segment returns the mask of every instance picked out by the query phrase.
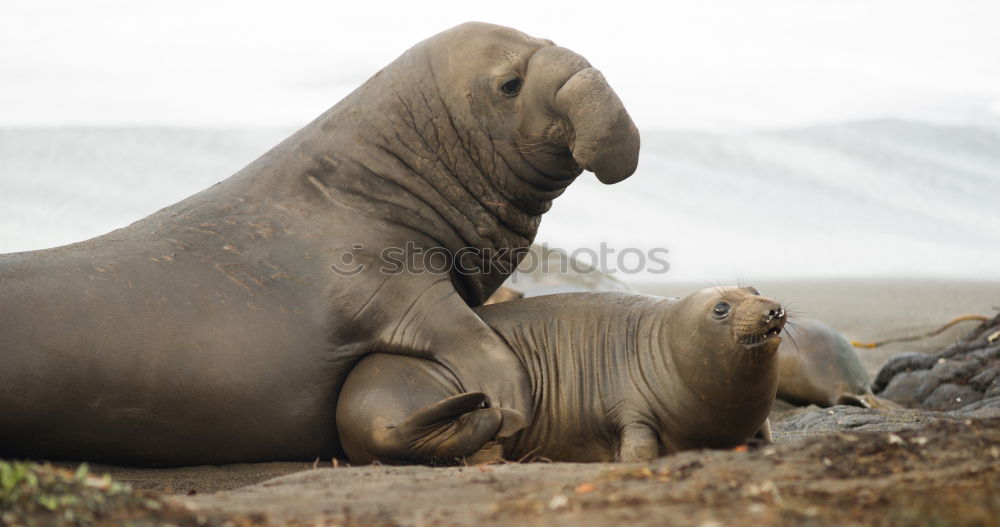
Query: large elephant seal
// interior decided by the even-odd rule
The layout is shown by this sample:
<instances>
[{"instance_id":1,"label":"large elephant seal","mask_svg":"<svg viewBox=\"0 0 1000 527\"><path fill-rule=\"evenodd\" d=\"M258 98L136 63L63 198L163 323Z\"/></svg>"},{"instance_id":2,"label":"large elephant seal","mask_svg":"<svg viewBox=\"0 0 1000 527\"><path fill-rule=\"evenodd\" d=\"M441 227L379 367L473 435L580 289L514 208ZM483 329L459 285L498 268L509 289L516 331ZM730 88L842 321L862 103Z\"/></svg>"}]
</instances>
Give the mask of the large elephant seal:
<instances>
[{"instance_id":1,"label":"large elephant seal","mask_svg":"<svg viewBox=\"0 0 1000 527\"><path fill-rule=\"evenodd\" d=\"M352 365L365 354L379 352L433 358L495 405L531 415L528 373L507 346L468 306L481 304L506 277L518 259L514 248L528 247L549 204L586 168L607 184L627 178L637 167L638 130L601 74L576 53L507 28L470 22L417 44L324 114L235 175L206 190L120 230L79 244L0 257L0 456L88 460L131 465L173 465L329 457L340 453L334 412L340 387Z\"/></svg>"},{"instance_id":2,"label":"large elephant seal","mask_svg":"<svg viewBox=\"0 0 1000 527\"><path fill-rule=\"evenodd\" d=\"M534 456L560 461L638 461L689 448L738 446L763 427L775 397L777 381L776 353L786 317L783 307L748 287L708 288L680 300L619 293L575 293L535 297L476 308L476 312L514 351L527 368L532 386L534 416L522 423L514 411L489 407L484 396L432 360L378 354L365 357L348 376L338 406L338 422L342 443L352 463L453 463L463 459L473 462Z\"/></svg>"}]
</instances>

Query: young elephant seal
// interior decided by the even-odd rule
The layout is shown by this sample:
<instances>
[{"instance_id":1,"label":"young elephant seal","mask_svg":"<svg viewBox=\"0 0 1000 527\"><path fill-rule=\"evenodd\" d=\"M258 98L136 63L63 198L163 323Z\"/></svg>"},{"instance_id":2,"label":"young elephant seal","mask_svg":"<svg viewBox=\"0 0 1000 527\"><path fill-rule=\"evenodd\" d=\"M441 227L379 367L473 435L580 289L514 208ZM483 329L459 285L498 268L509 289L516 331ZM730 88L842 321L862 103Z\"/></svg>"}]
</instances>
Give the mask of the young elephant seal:
<instances>
[{"instance_id":1,"label":"young elephant seal","mask_svg":"<svg viewBox=\"0 0 1000 527\"><path fill-rule=\"evenodd\" d=\"M338 424L342 443L352 463L454 463L462 459L473 462L534 456L562 461L639 461L686 449L705 447L735 447L763 428L775 396L777 381L776 353L787 315L781 305L749 287L708 288L680 300L621 293L578 293L543 296L476 308L476 313L508 343L529 371L535 415L524 422L516 412L483 406L486 399L440 365L429 360L380 354L366 357L349 374L338 404Z\"/></svg>"},{"instance_id":2,"label":"young elephant seal","mask_svg":"<svg viewBox=\"0 0 1000 527\"><path fill-rule=\"evenodd\" d=\"M486 393L492 404L531 414L528 373L507 346L468 306L481 304L517 265L515 249L529 246L550 203L586 168L607 184L629 177L638 162L639 134L617 96L597 70L572 51L505 27L470 22L439 34L414 46L321 116L233 176L204 191L111 234L65 247L0 256L0 456L83 460L132 465L174 465L327 458L340 454L335 416L339 388L350 369L366 353L381 352L432 358L463 377L471 388ZM424 273L412 260L433 253L446 258Z\"/></svg>"},{"instance_id":3,"label":"young elephant seal","mask_svg":"<svg viewBox=\"0 0 1000 527\"><path fill-rule=\"evenodd\" d=\"M796 317L795 325L786 332L787 337L778 349L778 366L779 374L777 398L793 405L818 405L822 407L844 404L872 408L900 407L893 402L877 397L872 393L870 379L855 349L842 334L820 321ZM583 264L574 261L572 266L565 266L570 256L543 246L533 245L523 263L531 261L536 264L524 271L518 269L490 298L485 304L492 304L554 293L583 292L632 291L628 285L595 269L586 269L584 273L575 272ZM550 259L548 268L562 271L558 273L541 272L537 262Z\"/></svg>"}]
</instances>

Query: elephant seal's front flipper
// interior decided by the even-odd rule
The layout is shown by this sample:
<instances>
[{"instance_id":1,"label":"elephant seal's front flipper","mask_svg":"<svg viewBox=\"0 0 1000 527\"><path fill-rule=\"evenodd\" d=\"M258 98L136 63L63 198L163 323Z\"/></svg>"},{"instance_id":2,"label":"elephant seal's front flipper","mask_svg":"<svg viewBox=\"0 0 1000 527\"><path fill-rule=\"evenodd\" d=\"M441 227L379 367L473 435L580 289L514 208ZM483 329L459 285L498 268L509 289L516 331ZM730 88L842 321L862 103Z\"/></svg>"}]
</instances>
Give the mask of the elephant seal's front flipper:
<instances>
[{"instance_id":1,"label":"elephant seal's front flipper","mask_svg":"<svg viewBox=\"0 0 1000 527\"><path fill-rule=\"evenodd\" d=\"M531 410L531 388L522 364L506 345L468 306L463 298L455 292L450 281L431 277L434 282L419 293L417 302L397 311L374 310L361 312L358 317L368 319L368 324L382 326L382 330L377 332L373 352L433 359L463 382L464 391L487 394L486 406ZM408 276L405 281L395 276L386 281L390 284L380 288L387 298L412 296L411 289L423 286L424 276ZM506 372L502 376L495 372Z\"/></svg>"},{"instance_id":2,"label":"elephant seal's front flipper","mask_svg":"<svg viewBox=\"0 0 1000 527\"><path fill-rule=\"evenodd\" d=\"M640 462L654 459L660 455L659 443L657 432L651 427L639 422L624 426L621 432L620 444L616 460L620 462Z\"/></svg>"},{"instance_id":3,"label":"elephant seal's front flipper","mask_svg":"<svg viewBox=\"0 0 1000 527\"><path fill-rule=\"evenodd\" d=\"M426 464L453 463L480 450L495 439L504 419L500 409L482 407L487 398L481 393L463 393L448 398L420 409L416 413L396 424L391 424L383 416L376 417L364 443L364 452L352 449L351 459L356 463L378 461L384 463L422 463Z\"/></svg>"},{"instance_id":4,"label":"elephant seal's front flipper","mask_svg":"<svg viewBox=\"0 0 1000 527\"><path fill-rule=\"evenodd\" d=\"M487 397L481 393L462 393L425 407L395 426L387 426L376 431L372 445L372 454L379 458L432 464L443 461L453 462L479 450L496 436L502 425L503 417L499 409L483 407Z\"/></svg>"},{"instance_id":5,"label":"elephant seal's front flipper","mask_svg":"<svg viewBox=\"0 0 1000 527\"><path fill-rule=\"evenodd\" d=\"M352 371L338 406L338 424L342 443L353 463L379 462L393 464L405 463L452 464L483 451L496 452L481 461L491 461L503 452L494 448L498 441L508 438L525 427L525 419L521 413L512 409L487 407L487 395L477 392L447 393L452 390L463 390L453 374L435 363L410 357L374 354L361 361ZM404 370L391 370L385 365L398 365L405 364Z\"/></svg>"}]
</instances>

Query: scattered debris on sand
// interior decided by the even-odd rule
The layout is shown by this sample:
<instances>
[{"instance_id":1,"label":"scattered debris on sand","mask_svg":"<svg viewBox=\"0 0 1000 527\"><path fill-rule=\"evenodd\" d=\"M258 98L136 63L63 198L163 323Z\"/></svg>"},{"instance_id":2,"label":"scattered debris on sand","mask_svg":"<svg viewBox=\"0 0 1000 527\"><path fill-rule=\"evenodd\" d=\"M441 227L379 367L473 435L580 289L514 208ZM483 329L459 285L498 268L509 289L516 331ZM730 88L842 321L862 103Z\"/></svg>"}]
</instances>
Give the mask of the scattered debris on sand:
<instances>
[{"instance_id":1,"label":"scattered debris on sand","mask_svg":"<svg viewBox=\"0 0 1000 527\"><path fill-rule=\"evenodd\" d=\"M309 470L242 489L211 495L174 498L179 502L205 514L258 514L277 524L426 525L622 525L789 525L830 524L901 525L954 524L997 525L1000 515L1000 419L935 420L922 428L891 432L838 432L782 443L724 451L691 451L663 458L648 464L514 464L443 468L374 466Z\"/></svg>"},{"instance_id":2,"label":"scattered debris on sand","mask_svg":"<svg viewBox=\"0 0 1000 527\"><path fill-rule=\"evenodd\" d=\"M45 464L0 461L0 526L32 526L65 525L78 526L127 524L137 526L171 524L179 526L231 525L237 526L258 524L261 519L239 515L224 518L195 513L163 496L151 491L132 489L129 485L113 480L107 473L101 477L91 474L87 464L81 464L73 472Z\"/></svg>"}]
</instances>

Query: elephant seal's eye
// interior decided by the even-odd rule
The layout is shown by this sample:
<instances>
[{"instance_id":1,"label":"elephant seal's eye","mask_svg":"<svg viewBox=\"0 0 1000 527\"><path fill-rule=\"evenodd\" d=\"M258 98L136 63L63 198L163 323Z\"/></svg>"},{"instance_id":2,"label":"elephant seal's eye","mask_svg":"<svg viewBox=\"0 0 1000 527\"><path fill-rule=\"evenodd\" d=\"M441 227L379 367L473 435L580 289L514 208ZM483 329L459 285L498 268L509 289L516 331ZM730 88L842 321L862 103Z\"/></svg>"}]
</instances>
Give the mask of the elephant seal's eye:
<instances>
[{"instance_id":1,"label":"elephant seal's eye","mask_svg":"<svg viewBox=\"0 0 1000 527\"><path fill-rule=\"evenodd\" d=\"M713 313L716 317L720 318L725 317L728 313L732 307L728 303L724 302L720 302L715 305L713 309Z\"/></svg>"},{"instance_id":2,"label":"elephant seal's eye","mask_svg":"<svg viewBox=\"0 0 1000 527\"><path fill-rule=\"evenodd\" d=\"M500 88L503 93L510 96L516 96L519 92L521 88L522 82L520 78L514 78L502 84Z\"/></svg>"}]
</instances>

